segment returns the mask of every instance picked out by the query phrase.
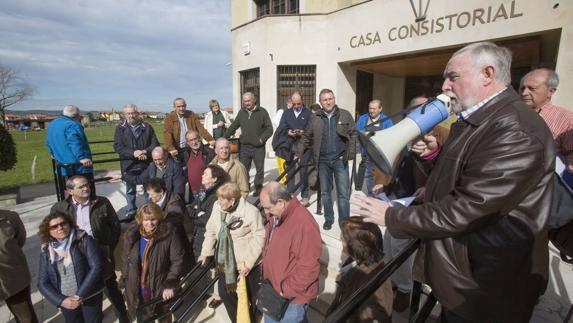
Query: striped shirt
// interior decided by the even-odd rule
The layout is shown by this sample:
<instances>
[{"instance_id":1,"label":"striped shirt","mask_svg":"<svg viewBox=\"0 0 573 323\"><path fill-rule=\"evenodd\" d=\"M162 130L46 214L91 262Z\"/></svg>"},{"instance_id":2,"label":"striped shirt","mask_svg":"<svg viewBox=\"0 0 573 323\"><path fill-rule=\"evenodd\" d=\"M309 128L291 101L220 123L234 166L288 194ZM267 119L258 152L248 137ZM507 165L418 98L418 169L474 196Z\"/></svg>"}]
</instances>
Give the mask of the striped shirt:
<instances>
[{"instance_id":1,"label":"striped shirt","mask_svg":"<svg viewBox=\"0 0 573 323\"><path fill-rule=\"evenodd\" d=\"M501 93L505 90L507 90L505 86L503 89L490 96L479 102L473 106L466 109L460 112L458 116L460 120L467 120L470 116L472 114L477 111L485 105L490 101Z\"/></svg>"},{"instance_id":2,"label":"striped shirt","mask_svg":"<svg viewBox=\"0 0 573 323\"><path fill-rule=\"evenodd\" d=\"M538 112L548 126L552 134L556 148L556 153L564 157L567 161L569 172L573 172L573 112L567 110L563 108L553 105L550 101L540 108Z\"/></svg>"}]
</instances>

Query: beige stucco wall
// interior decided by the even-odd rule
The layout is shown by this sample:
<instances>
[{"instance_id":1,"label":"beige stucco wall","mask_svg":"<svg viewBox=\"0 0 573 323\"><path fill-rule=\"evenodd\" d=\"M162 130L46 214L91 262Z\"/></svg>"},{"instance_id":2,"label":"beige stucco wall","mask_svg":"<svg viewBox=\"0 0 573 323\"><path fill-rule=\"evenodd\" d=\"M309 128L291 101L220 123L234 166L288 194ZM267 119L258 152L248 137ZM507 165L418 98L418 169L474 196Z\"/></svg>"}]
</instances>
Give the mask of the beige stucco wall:
<instances>
[{"instance_id":1,"label":"beige stucco wall","mask_svg":"<svg viewBox=\"0 0 573 323\"><path fill-rule=\"evenodd\" d=\"M471 15L483 8L485 16L491 5L492 17L502 4L507 19L501 17L484 25L477 20L463 28L458 28L454 15L452 29L448 31L446 18L441 19L447 25L443 32L396 39L390 31L396 32L400 26L414 24L414 16L408 1L383 0L373 0L326 15L280 16L266 17L233 30L233 70L234 106L239 108L239 71L258 66L261 72L261 105L274 108L276 100L276 65L317 64L317 91L324 87L329 87L335 91L338 103L353 112L355 101L355 70L349 63L369 59L380 58L453 47L472 42L494 39L504 39L533 34L552 29L562 29L556 67L561 79L561 88L554 97L554 102L573 110L573 91L562 90L573 85L573 61L570 57L573 50L573 1L559 1L559 5L555 10L552 5L558 1L490 0L432 0L427 15L427 26L437 19L451 14ZM378 33L380 40L370 45L351 47L351 38L357 44L357 38L368 33ZM388 98L393 106L403 104L398 98L399 92L393 91ZM251 42L251 54L246 56L241 53L241 44ZM376 83L385 84L386 79L375 77L375 93L385 94L386 90L380 90Z\"/></svg>"}]
</instances>

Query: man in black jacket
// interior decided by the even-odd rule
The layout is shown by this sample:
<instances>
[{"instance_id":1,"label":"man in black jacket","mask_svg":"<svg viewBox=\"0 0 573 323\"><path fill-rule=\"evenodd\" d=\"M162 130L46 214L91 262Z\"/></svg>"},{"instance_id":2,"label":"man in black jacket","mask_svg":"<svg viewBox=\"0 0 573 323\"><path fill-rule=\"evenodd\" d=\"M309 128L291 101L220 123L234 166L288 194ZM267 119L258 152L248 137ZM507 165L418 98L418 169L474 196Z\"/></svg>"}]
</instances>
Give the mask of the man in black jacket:
<instances>
[{"instance_id":1,"label":"man in black jacket","mask_svg":"<svg viewBox=\"0 0 573 323\"><path fill-rule=\"evenodd\" d=\"M267 140L272 136L273 130L272 124L268 112L263 108L257 105L256 97L250 92L245 92L242 97L244 109L238 112L237 117L225 133L225 138L230 138L240 126L241 131L240 140L239 159L248 172L251 167L251 162L254 160L256 171L254 182L255 190L253 195L258 196L262 187L264 176L264 161L266 153L265 146Z\"/></svg>"},{"instance_id":2,"label":"man in black jacket","mask_svg":"<svg viewBox=\"0 0 573 323\"><path fill-rule=\"evenodd\" d=\"M117 126L114 137L114 149L122 159L120 163L122 176L126 174L135 175L139 175L146 170L149 165L151 160L150 156L153 149L160 145L153 129L148 123L143 122L140 118L137 106L133 104L126 104L123 109L125 121ZM127 213L127 217L134 217L136 210L136 184L129 181L125 181L126 187Z\"/></svg>"},{"instance_id":3,"label":"man in black jacket","mask_svg":"<svg viewBox=\"0 0 573 323\"><path fill-rule=\"evenodd\" d=\"M75 221L78 228L83 230L89 235L93 237L100 249L104 263L104 271L103 275L105 282L105 286L104 293L111 303L114 311L120 323L125 323L129 322L125 304L122 294L119 290L114 269L114 259L113 254L120 237L121 230L119 221L115 210L108 199L104 197L98 196L91 197L91 189L88 181L84 176L76 175L69 178L66 182L66 188L69 195L67 199L58 202L52 206L51 213L58 211L69 214Z\"/></svg>"},{"instance_id":4,"label":"man in black jacket","mask_svg":"<svg viewBox=\"0 0 573 323\"><path fill-rule=\"evenodd\" d=\"M177 195L184 201L186 177L182 167L175 159L171 158L165 149L159 146L153 149L151 154L153 161L141 175L132 175L127 173L123 176L125 181L139 185L143 185L153 178L161 178L164 180L166 187L166 191Z\"/></svg>"}]
</instances>

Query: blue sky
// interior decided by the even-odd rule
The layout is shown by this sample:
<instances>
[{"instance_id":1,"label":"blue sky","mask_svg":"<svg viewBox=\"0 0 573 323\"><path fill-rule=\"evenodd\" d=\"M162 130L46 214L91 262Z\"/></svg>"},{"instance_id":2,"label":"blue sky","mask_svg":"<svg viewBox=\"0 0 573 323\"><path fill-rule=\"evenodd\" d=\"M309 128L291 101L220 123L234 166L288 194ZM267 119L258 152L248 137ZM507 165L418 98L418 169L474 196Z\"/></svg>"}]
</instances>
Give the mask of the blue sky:
<instances>
[{"instance_id":1,"label":"blue sky","mask_svg":"<svg viewBox=\"0 0 573 323\"><path fill-rule=\"evenodd\" d=\"M32 99L11 108L16 110L35 109L60 110L65 104L74 104L85 110L117 109L127 103L135 103L143 110L170 111L173 98L182 97L187 100L188 107L198 111L207 111L210 98L217 98L223 106L230 106L232 102L231 65L230 0L18 0L19 1L0 1L0 64L15 68L37 91Z\"/></svg>"}]
</instances>

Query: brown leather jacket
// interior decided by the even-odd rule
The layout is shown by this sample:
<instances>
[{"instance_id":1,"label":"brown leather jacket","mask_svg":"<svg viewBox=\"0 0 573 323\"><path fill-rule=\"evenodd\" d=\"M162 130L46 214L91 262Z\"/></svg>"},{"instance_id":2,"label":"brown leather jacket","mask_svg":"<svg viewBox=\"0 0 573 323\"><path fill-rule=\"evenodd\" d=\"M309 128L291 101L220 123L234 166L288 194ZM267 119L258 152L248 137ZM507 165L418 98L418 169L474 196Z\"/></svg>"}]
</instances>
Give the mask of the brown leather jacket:
<instances>
[{"instance_id":1,"label":"brown leather jacket","mask_svg":"<svg viewBox=\"0 0 573 323\"><path fill-rule=\"evenodd\" d=\"M177 112L173 111L166 116L164 123L164 144L165 148L169 151L181 149L179 148L180 132L180 126ZM186 110L184 116L188 131L189 130L196 130L199 134L201 138L209 142L214 140L211 134L204 128L196 114L191 111Z\"/></svg>"},{"instance_id":2,"label":"brown leather jacket","mask_svg":"<svg viewBox=\"0 0 573 323\"><path fill-rule=\"evenodd\" d=\"M167 288L174 288L178 287L179 279L184 275L184 249L182 243L171 224L164 221L162 221L157 229L155 240L149 255L149 278L151 293L151 299L160 296L163 290ZM125 287L124 296L130 313L133 317L141 301L140 294L140 286L141 260L139 248L140 235L138 226L134 226L125 233L122 255L121 285Z\"/></svg>"},{"instance_id":3,"label":"brown leather jacket","mask_svg":"<svg viewBox=\"0 0 573 323\"><path fill-rule=\"evenodd\" d=\"M548 273L548 249L547 226L552 201L555 152L550 131L539 116L521 102L514 90L507 89L465 120L460 120L452 125L450 135L440 152L426 186L425 204L407 208L390 208L386 215L386 224L392 235L398 238L422 238L422 244L417 254L413 272L414 279L429 283L437 299L444 307L467 320L479 322L528 322L538 298L546 289Z\"/></svg>"}]
</instances>

